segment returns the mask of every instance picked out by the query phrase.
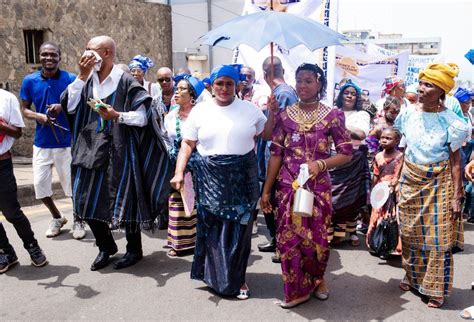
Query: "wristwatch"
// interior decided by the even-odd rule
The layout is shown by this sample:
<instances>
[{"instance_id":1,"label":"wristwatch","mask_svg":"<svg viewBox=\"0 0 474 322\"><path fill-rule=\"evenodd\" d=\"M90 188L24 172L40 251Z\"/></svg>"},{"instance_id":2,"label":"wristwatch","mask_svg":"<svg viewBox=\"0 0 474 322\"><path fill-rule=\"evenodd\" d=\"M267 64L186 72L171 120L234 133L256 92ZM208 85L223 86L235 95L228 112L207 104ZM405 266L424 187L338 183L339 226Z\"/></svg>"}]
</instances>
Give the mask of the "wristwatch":
<instances>
[{"instance_id":1,"label":"wristwatch","mask_svg":"<svg viewBox=\"0 0 474 322\"><path fill-rule=\"evenodd\" d=\"M122 124L123 122L124 124L124 118L122 113L119 113L119 117L117 119L118 123Z\"/></svg>"}]
</instances>

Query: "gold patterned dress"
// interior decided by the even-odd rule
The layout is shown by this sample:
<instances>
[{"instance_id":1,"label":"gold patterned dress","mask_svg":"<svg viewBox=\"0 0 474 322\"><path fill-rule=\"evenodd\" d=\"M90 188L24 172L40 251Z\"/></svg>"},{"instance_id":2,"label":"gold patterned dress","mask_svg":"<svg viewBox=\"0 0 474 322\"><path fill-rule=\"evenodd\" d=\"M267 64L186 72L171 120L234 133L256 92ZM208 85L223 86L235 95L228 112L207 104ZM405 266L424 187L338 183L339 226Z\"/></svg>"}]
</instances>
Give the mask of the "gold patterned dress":
<instances>
[{"instance_id":1,"label":"gold patterned dress","mask_svg":"<svg viewBox=\"0 0 474 322\"><path fill-rule=\"evenodd\" d=\"M293 214L292 209L294 197L294 182L298 175L301 164L306 163L308 159L313 160L326 159L330 157L330 147L331 137L339 154L351 155L352 147L350 138L344 124L344 115L342 111L320 104L318 109L311 113L303 114L297 104L282 111L277 115L275 127L272 136L271 154L282 157L282 165L277 180L277 190L276 194L277 204L277 246L281 256L281 263L284 285L285 302L289 302L307 295L313 291L323 277L325 272L329 256L328 229L331 223L331 181L327 171L323 171L314 178L309 179L304 187L315 194L313 213L313 217L301 217Z\"/></svg>"}]
</instances>

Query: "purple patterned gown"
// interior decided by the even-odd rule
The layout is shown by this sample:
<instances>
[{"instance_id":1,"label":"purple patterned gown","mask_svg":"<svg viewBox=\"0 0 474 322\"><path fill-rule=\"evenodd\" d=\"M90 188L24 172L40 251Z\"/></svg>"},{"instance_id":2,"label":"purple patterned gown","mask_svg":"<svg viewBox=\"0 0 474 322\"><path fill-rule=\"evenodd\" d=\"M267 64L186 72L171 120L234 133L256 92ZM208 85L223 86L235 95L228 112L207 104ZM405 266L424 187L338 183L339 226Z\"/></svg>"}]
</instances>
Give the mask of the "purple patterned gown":
<instances>
[{"instance_id":1,"label":"purple patterned gown","mask_svg":"<svg viewBox=\"0 0 474 322\"><path fill-rule=\"evenodd\" d=\"M277 190L276 197L278 206L276 215L277 223L277 246L281 256L281 264L283 277L285 298L287 302L306 296L312 292L324 275L329 257L328 230L330 226L332 209L331 198L331 184L330 177L327 171L322 172L315 178L311 179L305 184L305 188L311 190L315 195L313 217L301 217L293 214L292 209L294 194L293 183L298 176L300 165L307 162L307 158L314 160L330 158L330 146L333 141L338 154L352 155L352 147L350 137L345 127L344 115L342 111L320 104L318 115L314 124L305 127L299 122L298 113L299 107L294 105L281 112L276 116L276 122L272 137L271 154L282 157L282 165L277 180Z\"/></svg>"}]
</instances>

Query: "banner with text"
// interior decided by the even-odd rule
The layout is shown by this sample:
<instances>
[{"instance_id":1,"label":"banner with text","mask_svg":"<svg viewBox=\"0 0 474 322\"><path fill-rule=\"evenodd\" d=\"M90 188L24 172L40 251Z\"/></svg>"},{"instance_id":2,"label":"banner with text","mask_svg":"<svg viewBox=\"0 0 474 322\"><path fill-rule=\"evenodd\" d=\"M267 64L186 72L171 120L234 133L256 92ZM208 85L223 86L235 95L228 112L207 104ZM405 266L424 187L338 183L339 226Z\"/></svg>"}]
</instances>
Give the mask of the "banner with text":
<instances>
[{"instance_id":1,"label":"banner with text","mask_svg":"<svg viewBox=\"0 0 474 322\"><path fill-rule=\"evenodd\" d=\"M409 55L406 70L405 82L407 86L413 84L418 84L418 77L420 70L424 69L428 64L442 60L442 55ZM394 52L381 47L374 44L367 44L367 54L379 54L387 56L391 56L397 54Z\"/></svg>"},{"instance_id":2,"label":"banner with text","mask_svg":"<svg viewBox=\"0 0 474 322\"><path fill-rule=\"evenodd\" d=\"M364 52L363 46L352 48L348 47L336 46L334 84L339 83L342 79L346 78L350 79L364 90L368 91L370 100L374 102L378 100L381 96L382 91L382 87L385 77L396 75L405 79L408 60L408 52L386 56L372 52L372 54Z\"/></svg>"}]
</instances>

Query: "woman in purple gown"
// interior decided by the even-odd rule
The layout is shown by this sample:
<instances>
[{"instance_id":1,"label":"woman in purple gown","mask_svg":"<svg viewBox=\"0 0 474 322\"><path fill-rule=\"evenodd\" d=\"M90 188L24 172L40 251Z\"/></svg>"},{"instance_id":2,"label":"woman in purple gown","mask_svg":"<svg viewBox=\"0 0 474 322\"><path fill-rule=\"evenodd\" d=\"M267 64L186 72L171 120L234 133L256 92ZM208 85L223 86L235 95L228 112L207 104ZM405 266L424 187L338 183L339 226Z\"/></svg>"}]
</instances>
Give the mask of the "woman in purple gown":
<instances>
[{"instance_id":1,"label":"woman in purple gown","mask_svg":"<svg viewBox=\"0 0 474 322\"><path fill-rule=\"evenodd\" d=\"M280 112L275 116L276 121L272 136L271 155L268 172L261 199L263 211L271 211L270 198L270 190L275 180L277 180L277 191L276 196L278 206L276 210L277 228L277 245L281 258L285 300L280 304L284 308L290 308L308 301L312 292L320 300L328 299L329 291L323 279L329 257L328 230L331 223L331 183L328 170L346 163L350 161L352 153L351 139L345 125L343 112L325 105L320 101L325 92L327 82L322 70L315 64L303 64L296 70L296 90L300 100L294 105ZM292 212L294 196L297 185L295 181L299 173L300 167L304 163L308 164L311 177L303 187L315 194L312 217L300 217ZM334 143L337 154L330 156L331 143Z\"/></svg>"}]
</instances>

